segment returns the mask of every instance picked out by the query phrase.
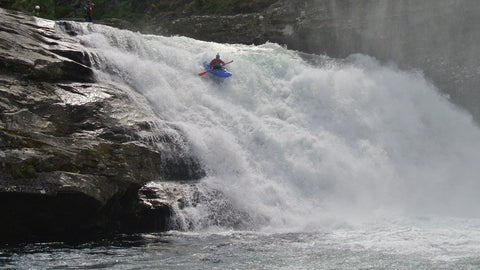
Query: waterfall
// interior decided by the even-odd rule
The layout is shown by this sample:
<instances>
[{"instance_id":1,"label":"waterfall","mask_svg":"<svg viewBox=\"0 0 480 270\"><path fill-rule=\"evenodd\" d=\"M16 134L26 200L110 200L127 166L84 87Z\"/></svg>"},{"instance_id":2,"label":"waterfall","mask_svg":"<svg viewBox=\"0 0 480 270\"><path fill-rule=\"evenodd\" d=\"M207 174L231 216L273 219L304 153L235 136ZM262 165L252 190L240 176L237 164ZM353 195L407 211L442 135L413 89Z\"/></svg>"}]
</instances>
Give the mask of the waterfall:
<instances>
[{"instance_id":1,"label":"waterfall","mask_svg":"<svg viewBox=\"0 0 480 270\"><path fill-rule=\"evenodd\" d=\"M479 216L480 172L480 131L470 116L450 103L419 71L404 71L394 66L380 64L375 58L358 54L342 59L331 59L325 56L305 55L272 43L256 46L205 42L179 36L169 37L146 35L100 25L71 22L78 39L92 53L99 80L113 81L141 94L149 101L138 106L150 106L155 113L185 134L195 155L199 157L207 173L189 199L199 199L194 202L185 199L178 213L186 227L197 229L212 226L251 228L262 230L314 230L332 223L386 215L446 215ZM233 74L231 78L219 80L209 75L197 76L203 71L202 62L210 60L217 52L225 60L235 60L228 67Z\"/></svg>"}]
</instances>

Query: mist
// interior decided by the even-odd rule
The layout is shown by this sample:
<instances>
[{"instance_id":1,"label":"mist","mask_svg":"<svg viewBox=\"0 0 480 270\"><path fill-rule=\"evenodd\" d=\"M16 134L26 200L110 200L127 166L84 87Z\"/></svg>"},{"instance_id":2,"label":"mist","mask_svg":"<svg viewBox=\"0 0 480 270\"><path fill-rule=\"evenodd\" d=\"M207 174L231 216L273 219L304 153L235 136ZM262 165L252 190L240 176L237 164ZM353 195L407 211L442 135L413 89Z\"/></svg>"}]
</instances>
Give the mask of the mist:
<instances>
[{"instance_id":1,"label":"mist","mask_svg":"<svg viewBox=\"0 0 480 270\"><path fill-rule=\"evenodd\" d=\"M420 1L410 0L347 0L343 1L325 0L314 0L295 5L304 5L298 15L299 22L295 26L295 32L287 41L290 48L317 54L325 54L331 57L344 58L351 54L360 53L372 56L384 63L393 63L406 70L416 69L420 71L456 104L470 113L478 123L480 119L480 77L479 73L480 59L480 28L478 22L480 7L476 0L424 0Z\"/></svg>"}]
</instances>

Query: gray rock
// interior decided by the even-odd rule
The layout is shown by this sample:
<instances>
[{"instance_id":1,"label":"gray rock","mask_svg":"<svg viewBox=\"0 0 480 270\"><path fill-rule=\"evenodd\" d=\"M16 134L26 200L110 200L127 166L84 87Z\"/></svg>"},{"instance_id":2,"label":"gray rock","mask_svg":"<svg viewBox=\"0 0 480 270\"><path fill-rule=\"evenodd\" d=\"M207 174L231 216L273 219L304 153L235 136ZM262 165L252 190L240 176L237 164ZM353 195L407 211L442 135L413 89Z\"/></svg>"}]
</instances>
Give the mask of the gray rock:
<instances>
[{"instance_id":1,"label":"gray rock","mask_svg":"<svg viewBox=\"0 0 480 270\"><path fill-rule=\"evenodd\" d=\"M0 242L38 241L47 240L81 240L120 232L159 231L167 229L172 210L168 202L154 207L145 203L139 196L139 190L151 181L187 181L198 180L204 173L195 157L191 156L188 145L180 131L158 118L154 112L136 103L144 98L139 95L133 98L123 90L113 85L96 82L87 53L74 38L57 34L53 22L24 15L16 12L0 9L0 104L0 210Z\"/></svg>"}]
</instances>

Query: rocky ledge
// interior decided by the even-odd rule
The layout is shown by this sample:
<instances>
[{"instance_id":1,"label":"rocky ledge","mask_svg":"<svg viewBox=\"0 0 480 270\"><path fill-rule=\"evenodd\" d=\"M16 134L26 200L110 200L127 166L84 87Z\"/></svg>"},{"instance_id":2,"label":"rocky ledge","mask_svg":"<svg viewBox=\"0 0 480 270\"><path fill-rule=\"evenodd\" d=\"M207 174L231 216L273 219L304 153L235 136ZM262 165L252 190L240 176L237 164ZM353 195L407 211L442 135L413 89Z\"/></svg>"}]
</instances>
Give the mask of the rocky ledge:
<instances>
[{"instance_id":1,"label":"rocky ledge","mask_svg":"<svg viewBox=\"0 0 480 270\"><path fill-rule=\"evenodd\" d=\"M202 177L204 173L196 159L189 154L188 144L177 129L162 121L151 111L138 105L135 100L141 100L142 96L132 97L114 85L96 82L88 54L74 38L57 33L54 22L31 17L20 13L0 9L0 134L0 244L25 241L80 240L121 232L160 231L168 229L172 202L155 200L154 205L145 198L149 181L194 181Z\"/></svg>"}]
</instances>

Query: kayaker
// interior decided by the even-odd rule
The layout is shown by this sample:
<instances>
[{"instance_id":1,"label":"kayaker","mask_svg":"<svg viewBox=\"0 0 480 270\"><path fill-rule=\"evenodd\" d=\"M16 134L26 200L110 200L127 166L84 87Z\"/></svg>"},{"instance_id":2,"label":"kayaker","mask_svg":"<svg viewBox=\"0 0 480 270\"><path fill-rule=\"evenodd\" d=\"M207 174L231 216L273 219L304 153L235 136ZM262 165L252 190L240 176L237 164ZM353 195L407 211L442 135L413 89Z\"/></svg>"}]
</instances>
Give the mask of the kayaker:
<instances>
[{"instance_id":1,"label":"kayaker","mask_svg":"<svg viewBox=\"0 0 480 270\"><path fill-rule=\"evenodd\" d=\"M217 53L216 57L210 62L209 67L212 71L212 69L215 70L223 69L223 67L225 64L225 62L220 59L220 55Z\"/></svg>"},{"instance_id":2,"label":"kayaker","mask_svg":"<svg viewBox=\"0 0 480 270\"><path fill-rule=\"evenodd\" d=\"M85 13L84 15L86 23L87 22L92 22L92 18L91 15L93 11L93 8L94 4L90 2L92 1L87 1L87 2L84 7Z\"/></svg>"}]
</instances>

